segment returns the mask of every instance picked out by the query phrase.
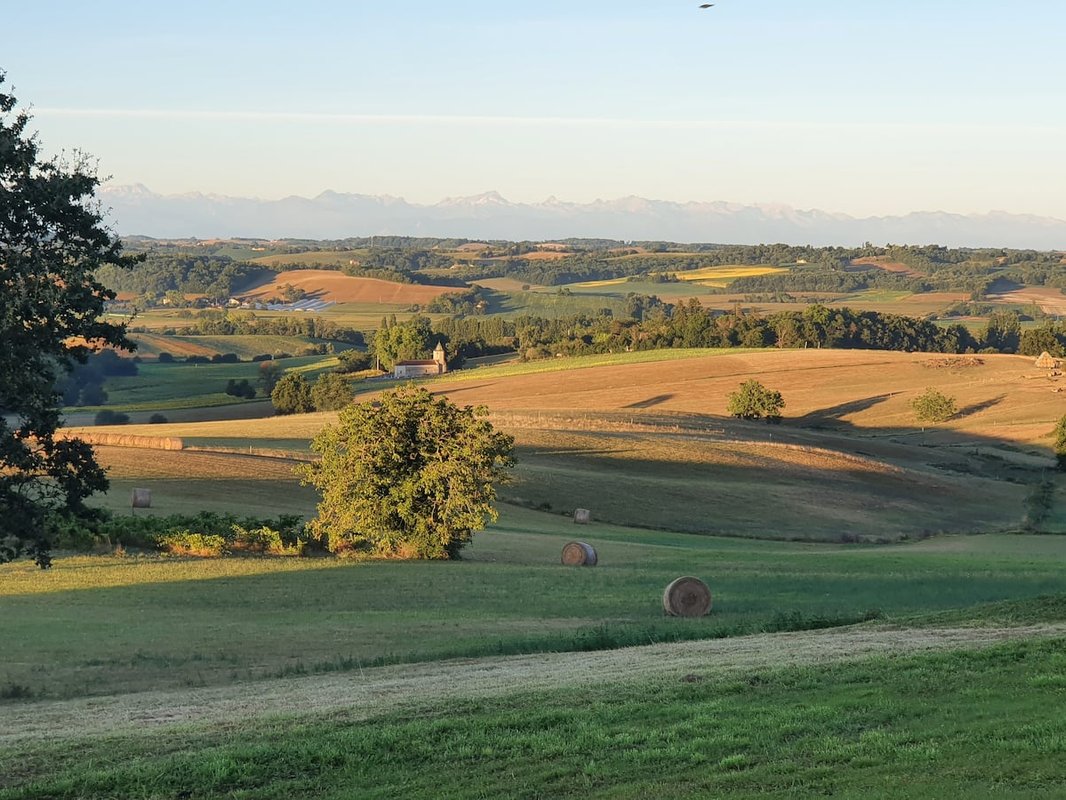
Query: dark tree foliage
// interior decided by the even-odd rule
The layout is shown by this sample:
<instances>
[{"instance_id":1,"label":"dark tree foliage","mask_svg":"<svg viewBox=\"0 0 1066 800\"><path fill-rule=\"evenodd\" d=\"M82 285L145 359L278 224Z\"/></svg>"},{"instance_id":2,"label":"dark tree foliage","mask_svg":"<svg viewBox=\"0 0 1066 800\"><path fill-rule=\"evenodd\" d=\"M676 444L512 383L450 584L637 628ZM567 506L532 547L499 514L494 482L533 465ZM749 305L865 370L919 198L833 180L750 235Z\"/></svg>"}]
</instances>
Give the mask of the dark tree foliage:
<instances>
[{"instance_id":1,"label":"dark tree foliage","mask_svg":"<svg viewBox=\"0 0 1066 800\"><path fill-rule=\"evenodd\" d=\"M230 312L219 310L206 310L200 312L195 323L172 329L173 335L205 335L216 336L249 335L303 336L310 338L342 342L358 345L365 343L361 332L322 318L294 317L263 318L250 311ZM144 332L139 328L132 328L132 332Z\"/></svg>"},{"instance_id":2,"label":"dark tree foliage","mask_svg":"<svg viewBox=\"0 0 1066 800\"><path fill-rule=\"evenodd\" d=\"M247 379L239 379L241 380L230 379L227 383L225 390L226 394L234 397L246 399L254 399L256 396L256 389L251 385Z\"/></svg>"},{"instance_id":3,"label":"dark tree foliage","mask_svg":"<svg viewBox=\"0 0 1066 800\"><path fill-rule=\"evenodd\" d=\"M318 378L311 389L312 403L316 411L330 411L342 409L353 400L353 392L351 384L338 373L325 373Z\"/></svg>"},{"instance_id":4,"label":"dark tree foliage","mask_svg":"<svg viewBox=\"0 0 1066 800\"><path fill-rule=\"evenodd\" d=\"M311 393L311 386L300 373L287 373L277 382L271 393L271 400L277 414L282 415L302 413L307 413L315 410Z\"/></svg>"},{"instance_id":5,"label":"dark tree foliage","mask_svg":"<svg viewBox=\"0 0 1066 800\"><path fill-rule=\"evenodd\" d=\"M29 116L15 110L16 97L3 91L4 74L0 72L0 343L0 422L0 562L28 554L42 567L49 567L52 536L64 519L92 517L84 499L109 485L88 444L76 439L61 439L55 435L60 422L57 380L75 363L83 363L94 348L106 345L130 349L123 328L100 321L105 302L114 297L93 275L104 266L127 267L133 263L104 224L94 197L99 181L91 164L81 155L68 162L42 157L36 137L28 131Z\"/></svg>"},{"instance_id":6,"label":"dark tree foliage","mask_svg":"<svg viewBox=\"0 0 1066 800\"><path fill-rule=\"evenodd\" d=\"M1059 471L1066 471L1066 416L1062 416L1059 420L1053 432L1055 440L1054 445L1054 451L1056 455L1057 467Z\"/></svg>"},{"instance_id":7,"label":"dark tree foliage","mask_svg":"<svg viewBox=\"0 0 1066 800\"><path fill-rule=\"evenodd\" d=\"M727 410L730 415L741 419L750 420L764 419L768 422L775 423L781 420L781 412L785 404L780 392L766 388L758 380L748 380L740 385L737 391L729 395Z\"/></svg>"},{"instance_id":8,"label":"dark tree foliage","mask_svg":"<svg viewBox=\"0 0 1066 800\"><path fill-rule=\"evenodd\" d=\"M65 376L60 377L56 385L64 406L85 406L100 405L106 402L107 394L103 387L105 380L112 376L130 376L138 374L138 365L133 359L122 358L114 350L104 350L93 354L83 363L75 363Z\"/></svg>"},{"instance_id":9,"label":"dark tree foliage","mask_svg":"<svg viewBox=\"0 0 1066 800\"><path fill-rule=\"evenodd\" d=\"M268 272L262 266L237 261L225 256L179 254L148 251L145 263L132 272L111 266L103 266L96 273L98 279L110 289L117 291L132 292L160 299L168 292L189 293L201 293L213 300L226 300L239 287L245 285L254 278Z\"/></svg>"}]
</instances>

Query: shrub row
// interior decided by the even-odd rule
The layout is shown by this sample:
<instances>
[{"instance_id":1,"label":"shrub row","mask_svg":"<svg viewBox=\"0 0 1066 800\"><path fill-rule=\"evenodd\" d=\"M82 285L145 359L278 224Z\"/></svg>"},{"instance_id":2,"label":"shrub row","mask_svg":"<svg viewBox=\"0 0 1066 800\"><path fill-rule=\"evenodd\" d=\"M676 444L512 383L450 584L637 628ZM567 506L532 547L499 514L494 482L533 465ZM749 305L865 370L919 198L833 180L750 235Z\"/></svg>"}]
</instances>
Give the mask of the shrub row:
<instances>
[{"instance_id":1,"label":"shrub row","mask_svg":"<svg viewBox=\"0 0 1066 800\"><path fill-rule=\"evenodd\" d=\"M136 549L191 556L221 556L239 553L251 553L275 555L302 555L321 549L320 544L306 533L303 519L297 515L282 515L275 519L266 519L208 512L202 512L195 515L145 516L105 516L90 529L81 524L72 524L63 529L56 544L59 548L87 551Z\"/></svg>"}]
</instances>

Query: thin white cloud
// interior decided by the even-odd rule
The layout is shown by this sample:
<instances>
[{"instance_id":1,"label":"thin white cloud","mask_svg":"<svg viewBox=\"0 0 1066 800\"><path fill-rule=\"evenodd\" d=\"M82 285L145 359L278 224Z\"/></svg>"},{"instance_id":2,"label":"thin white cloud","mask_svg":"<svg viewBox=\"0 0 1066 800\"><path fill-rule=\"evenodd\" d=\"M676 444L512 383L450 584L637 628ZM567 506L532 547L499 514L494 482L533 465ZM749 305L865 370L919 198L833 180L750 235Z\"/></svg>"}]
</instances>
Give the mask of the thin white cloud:
<instances>
[{"instance_id":1,"label":"thin white cloud","mask_svg":"<svg viewBox=\"0 0 1066 800\"><path fill-rule=\"evenodd\" d=\"M1060 127L1025 124L986 124L919 122L890 122L870 120L833 121L656 119L601 117L413 114L356 114L352 113L174 109L68 108L44 107L32 109L32 115L42 117L183 120L316 123L325 124L492 126L536 126L553 127L687 129L835 130L846 129L862 130L891 128L900 130L937 131L981 130L1047 132L1062 132Z\"/></svg>"}]
</instances>

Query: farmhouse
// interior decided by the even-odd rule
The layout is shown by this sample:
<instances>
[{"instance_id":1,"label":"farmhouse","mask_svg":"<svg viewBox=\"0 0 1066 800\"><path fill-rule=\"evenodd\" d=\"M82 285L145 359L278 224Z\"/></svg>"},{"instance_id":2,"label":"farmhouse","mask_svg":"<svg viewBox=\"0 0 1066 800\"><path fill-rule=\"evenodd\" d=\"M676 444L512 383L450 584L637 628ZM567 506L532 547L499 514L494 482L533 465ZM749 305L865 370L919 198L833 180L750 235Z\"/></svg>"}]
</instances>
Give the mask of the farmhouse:
<instances>
[{"instance_id":1,"label":"farmhouse","mask_svg":"<svg viewBox=\"0 0 1066 800\"><path fill-rule=\"evenodd\" d=\"M409 378L439 375L447 372L447 365L444 350L442 344L438 342L430 360L410 360L397 362L393 368L393 378Z\"/></svg>"}]
</instances>

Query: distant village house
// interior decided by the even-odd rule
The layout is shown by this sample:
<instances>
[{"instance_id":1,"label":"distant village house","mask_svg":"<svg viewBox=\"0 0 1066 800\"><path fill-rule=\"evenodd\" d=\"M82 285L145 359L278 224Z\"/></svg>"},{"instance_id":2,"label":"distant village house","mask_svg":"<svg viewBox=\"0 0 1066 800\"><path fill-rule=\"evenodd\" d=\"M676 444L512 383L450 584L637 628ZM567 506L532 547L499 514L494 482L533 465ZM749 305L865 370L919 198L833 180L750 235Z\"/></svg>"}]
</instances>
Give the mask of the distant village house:
<instances>
[{"instance_id":1,"label":"distant village house","mask_svg":"<svg viewBox=\"0 0 1066 800\"><path fill-rule=\"evenodd\" d=\"M438 342L430 360L410 360L397 362L393 368L393 378L411 378L433 376L447 373L447 365L444 350L442 344Z\"/></svg>"}]
</instances>

